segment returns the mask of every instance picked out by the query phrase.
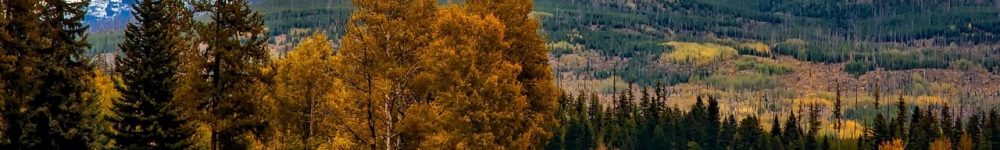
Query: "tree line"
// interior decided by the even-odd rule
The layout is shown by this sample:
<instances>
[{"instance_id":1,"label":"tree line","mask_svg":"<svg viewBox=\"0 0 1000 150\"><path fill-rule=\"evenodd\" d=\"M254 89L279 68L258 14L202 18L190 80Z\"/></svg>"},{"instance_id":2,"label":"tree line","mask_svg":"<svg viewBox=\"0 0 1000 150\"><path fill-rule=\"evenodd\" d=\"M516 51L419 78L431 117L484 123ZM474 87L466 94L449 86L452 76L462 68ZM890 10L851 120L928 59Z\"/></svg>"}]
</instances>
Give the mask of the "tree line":
<instances>
[{"instance_id":1,"label":"tree line","mask_svg":"<svg viewBox=\"0 0 1000 150\"><path fill-rule=\"evenodd\" d=\"M0 3L0 104L2 111L0 122L0 149L389 149L444 148L477 149L487 148L530 149L542 147L552 134L550 129L558 123L554 115L559 90L555 87L544 39L538 34L539 22L528 15L532 9L531 0L474 0L442 4L435 0L353 0L354 8L337 50L324 31L318 31L287 53L275 53L267 49L268 36L263 17L248 6L248 0L142 0L133 5L134 19L125 28L125 40L117 45L120 50L111 65L101 64L108 58L85 56L87 26L81 24L88 1L40 0L5 0Z\"/></svg>"},{"instance_id":2,"label":"tree line","mask_svg":"<svg viewBox=\"0 0 1000 150\"><path fill-rule=\"evenodd\" d=\"M865 149L964 150L982 150L1000 147L1000 118L996 110L981 111L969 113L964 119L948 106L925 108L908 105L902 97L898 98L894 105L881 106L876 102L876 109L887 109L892 106L896 109L895 114L887 113L877 113L865 127L859 137L838 137L820 132L824 121L831 123L833 128L842 128L843 112L841 97L838 91L831 108L825 108L821 105L814 104L805 106L798 111L783 112L788 117L751 115L745 116L724 115L720 110L720 100L710 95L697 96L695 103L687 109L666 105L669 95L664 86L653 86L636 90L628 89L612 96L610 106L605 106L598 94L562 94L559 99L559 108L556 113L560 125L552 129L555 134L544 149L725 149L801 149L806 150L829 149ZM764 117L770 117L770 128L765 128ZM824 110L833 114L828 119L821 116Z\"/></svg>"}]
</instances>

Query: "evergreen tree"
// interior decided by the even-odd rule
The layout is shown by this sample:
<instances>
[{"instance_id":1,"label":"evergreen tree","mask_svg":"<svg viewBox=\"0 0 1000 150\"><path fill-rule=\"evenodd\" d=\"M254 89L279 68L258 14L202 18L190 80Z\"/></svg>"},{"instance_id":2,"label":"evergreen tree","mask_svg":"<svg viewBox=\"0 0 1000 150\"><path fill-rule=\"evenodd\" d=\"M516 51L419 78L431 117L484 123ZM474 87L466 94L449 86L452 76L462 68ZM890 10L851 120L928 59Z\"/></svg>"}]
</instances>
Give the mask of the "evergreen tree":
<instances>
[{"instance_id":1,"label":"evergreen tree","mask_svg":"<svg viewBox=\"0 0 1000 150\"><path fill-rule=\"evenodd\" d=\"M805 148L799 145L803 137L802 132L798 124L798 120L794 112L790 112L785 124L783 125L784 129L781 138L784 143L786 149L794 149Z\"/></svg>"},{"instance_id":2,"label":"evergreen tree","mask_svg":"<svg viewBox=\"0 0 1000 150\"><path fill-rule=\"evenodd\" d=\"M908 135L906 139L906 145L907 149L926 149L929 145L930 141L929 140L928 133L925 132L924 128L927 128L923 122L926 116L923 116L923 112L921 111L919 106L915 107L911 117L910 116L910 121L909 126L910 124Z\"/></svg>"},{"instance_id":3,"label":"evergreen tree","mask_svg":"<svg viewBox=\"0 0 1000 150\"><path fill-rule=\"evenodd\" d=\"M944 105L941 111L940 117L941 115L940 125L942 132L943 136L937 138L948 138L952 147L958 148L958 139L960 139L961 133L960 124L955 124L960 122L955 121L961 119L954 119L950 111L950 107L948 105Z\"/></svg>"},{"instance_id":4,"label":"evergreen tree","mask_svg":"<svg viewBox=\"0 0 1000 150\"><path fill-rule=\"evenodd\" d=\"M247 149L256 139L249 138L263 130L265 124L258 106L261 97L256 95L261 90L260 85L268 82L269 76L261 72L262 67L270 64L269 52L265 49L267 38L264 34L264 26L262 16L250 8L248 0L199 0L194 4L196 11L205 12L211 21L195 25L199 37L198 42L204 43L206 47L201 53L203 59L201 63L202 83L205 94L199 101L199 107L206 115L199 116L212 127L211 143L212 149Z\"/></svg>"},{"instance_id":5,"label":"evergreen tree","mask_svg":"<svg viewBox=\"0 0 1000 150\"><path fill-rule=\"evenodd\" d=\"M737 147L735 138L736 138L738 128L740 128L736 121L735 117L733 115L729 115L723 122L720 130L719 139L718 137L720 149L730 149L747 148L745 147ZM746 120L746 118L740 121L741 124L743 120Z\"/></svg>"},{"instance_id":6,"label":"evergreen tree","mask_svg":"<svg viewBox=\"0 0 1000 150\"><path fill-rule=\"evenodd\" d=\"M701 146L707 149L721 149L719 141L720 135L719 131L721 127L720 122L721 121L720 114L719 102L714 96L710 96L708 101L708 105L706 109L707 110L706 115L707 117L702 120L704 123L707 135L703 137L700 143L708 143Z\"/></svg>"},{"instance_id":7,"label":"evergreen tree","mask_svg":"<svg viewBox=\"0 0 1000 150\"><path fill-rule=\"evenodd\" d=\"M806 149L821 149L820 141L817 141L818 131L820 130L821 124L819 113L820 109L818 105L813 105L809 107L809 117L808 121L809 127L804 138L805 146Z\"/></svg>"},{"instance_id":8,"label":"evergreen tree","mask_svg":"<svg viewBox=\"0 0 1000 150\"><path fill-rule=\"evenodd\" d=\"M122 86L116 87L123 95L123 99L115 103L116 117L110 118L116 122L114 126L118 133L114 136L119 147L123 149L184 149L189 145L184 141L194 132L184 127L187 121L181 117L179 107L173 100L173 91L177 85L175 77L179 68L177 54L190 47L187 43L189 39L185 36L188 32L190 16L182 1L178 0L144 0L133 5L136 23L130 23L126 29L126 40L120 46L123 55L116 60L116 70L122 78Z\"/></svg>"},{"instance_id":9,"label":"evergreen tree","mask_svg":"<svg viewBox=\"0 0 1000 150\"><path fill-rule=\"evenodd\" d=\"M708 135L706 127L703 121L702 121L705 115L706 108L703 99L699 96L698 96L695 103L689 111L685 115L683 119L677 126L678 130L674 131L681 131L685 133L683 137L688 141L683 143L683 146L689 146L691 142L699 146L703 144L701 138Z\"/></svg>"},{"instance_id":10,"label":"evergreen tree","mask_svg":"<svg viewBox=\"0 0 1000 150\"><path fill-rule=\"evenodd\" d=\"M973 145L979 149L981 148L980 144L984 142L982 141L983 131L983 123L982 118L983 114L980 112L976 113L973 113L973 115L969 117L966 124L965 131L969 136L968 136L971 140Z\"/></svg>"},{"instance_id":11,"label":"evergreen tree","mask_svg":"<svg viewBox=\"0 0 1000 150\"><path fill-rule=\"evenodd\" d=\"M987 144L992 148L1000 148L1000 117L995 109L991 109L988 115L987 119L984 120L983 128L985 137L987 141L982 141Z\"/></svg>"},{"instance_id":12,"label":"evergreen tree","mask_svg":"<svg viewBox=\"0 0 1000 150\"><path fill-rule=\"evenodd\" d=\"M764 148L766 149L779 149L777 150L783 149L782 137L781 134L782 134L781 125L779 117L776 115L772 117L771 128L768 133L767 136L768 141L767 146L769 146Z\"/></svg>"},{"instance_id":13,"label":"evergreen tree","mask_svg":"<svg viewBox=\"0 0 1000 150\"><path fill-rule=\"evenodd\" d=\"M889 126L888 127L888 122L886 118L880 113L877 113L873 121L875 121L874 122L871 127L869 127L872 131L871 148L877 148L879 144L893 139L893 133Z\"/></svg>"},{"instance_id":14,"label":"evergreen tree","mask_svg":"<svg viewBox=\"0 0 1000 150\"><path fill-rule=\"evenodd\" d=\"M834 128L836 129L840 129L842 125L841 119L842 120L843 118L842 113L842 109L841 90L839 85L838 83L836 90L836 96L834 100L834 105L833 112L832 112L835 119L834 122Z\"/></svg>"},{"instance_id":15,"label":"evergreen tree","mask_svg":"<svg viewBox=\"0 0 1000 150\"><path fill-rule=\"evenodd\" d=\"M0 59L0 79L5 86L2 90L5 95L3 114L5 142L0 142L4 145L1 149L70 149L96 146L107 141L102 141L104 132L102 124L95 100L91 93L95 90L90 84L95 77L92 66L84 53L89 45L86 41L86 26L82 23L88 1L70 2L59 0L6 0L0 3L3 21L0 37L0 48L3 52Z\"/></svg>"},{"instance_id":16,"label":"evergreen tree","mask_svg":"<svg viewBox=\"0 0 1000 150\"><path fill-rule=\"evenodd\" d=\"M43 73L38 68L42 65L45 55L41 51L45 39L41 34L45 29L41 28L40 12L42 5L36 0L5 0L0 3L0 13L0 26L0 49L2 53L0 57L0 79L4 87L0 88L3 100L2 119L4 128L2 140L0 138L1 149L30 149L37 137L28 136L36 132L28 126L34 126L28 116L32 112L20 111L34 109L28 106L39 96L44 82L41 77Z\"/></svg>"},{"instance_id":17,"label":"evergreen tree","mask_svg":"<svg viewBox=\"0 0 1000 150\"><path fill-rule=\"evenodd\" d=\"M735 145L732 149L737 149L760 150L765 149L764 134L763 129L760 128L760 124L758 118L754 116L750 116L741 120L739 124L739 128L735 134L736 136L736 141Z\"/></svg>"},{"instance_id":18,"label":"evergreen tree","mask_svg":"<svg viewBox=\"0 0 1000 150\"><path fill-rule=\"evenodd\" d=\"M897 105L897 116L893 119L893 123L889 126L891 131L893 131L893 137L903 139L907 137L906 129L907 125L906 123L907 121L907 114L906 105L902 96L903 95L900 95L897 102L896 107Z\"/></svg>"},{"instance_id":19,"label":"evergreen tree","mask_svg":"<svg viewBox=\"0 0 1000 150\"><path fill-rule=\"evenodd\" d=\"M604 112L604 108L597 94L592 94L589 98L589 106L588 112L589 116L588 118L590 119L592 128L598 136L601 135L601 131L603 130L604 126L604 121L605 117Z\"/></svg>"}]
</instances>

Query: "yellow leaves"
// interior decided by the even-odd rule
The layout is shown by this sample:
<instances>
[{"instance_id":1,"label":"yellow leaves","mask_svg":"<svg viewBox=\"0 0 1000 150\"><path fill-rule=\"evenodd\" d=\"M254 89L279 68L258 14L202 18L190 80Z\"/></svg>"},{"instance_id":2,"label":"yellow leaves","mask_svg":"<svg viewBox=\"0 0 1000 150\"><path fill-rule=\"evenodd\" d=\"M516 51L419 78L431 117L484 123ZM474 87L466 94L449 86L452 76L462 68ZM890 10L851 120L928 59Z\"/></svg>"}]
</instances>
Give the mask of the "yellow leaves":
<instances>
[{"instance_id":1,"label":"yellow leaves","mask_svg":"<svg viewBox=\"0 0 1000 150\"><path fill-rule=\"evenodd\" d=\"M886 141L884 142L879 144L878 149L881 150L904 150L905 146L903 141L900 139L892 139L894 140Z\"/></svg>"},{"instance_id":2,"label":"yellow leaves","mask_svg":"<svg viewBox=\"0 0 1000 150\"><path fill-rule=\"evenodd\" d=\"M834 121L830 119L830 123L825 123L819 132L824 135L831 135L838 138L845 139L856 139L862 135L865 131L865 127L861 124L856 121L852 120L848 120L844 119L846 120L841 120L841 125L840 129L836 129Z\"/></svg>"},{"instance_id":3,"label":"yellow leaves","mask_svg":"<svg viewBox=\"0 0 1000 150\"><path fill-rule=\"evenodd\" d=\"M933 141L930 145L930 150L952 150L952 144L951 140L946 137L942 138L939 138Z\"/></svg>"},{"instance_id":4,"label":"yellow leaves","mask_svg":"<svg viewBox=\"0 0 1000 150\"><path fill-rule=\"evenodd\" d=\"M816 92L814 93L807 93L807 95L793 99L793 102L794 106L798 107L805 108L812 106L827 107L831 107L832 109L833 103L833 99L823 95L828 95L831 93L827 92Z\"/></svg>"},{"instance_id":5,"label":"yellow leaves","mask_svg":"<svg viewBox=\"0 0 1000 150\"><path fill-rule=\"evenodd\" d=\"M587 61L586 58L582 57L577 54L566 54L558 58L559 66L559 67L578 68L584 67L585 66Z\"/></svg>"},{"instance_id":6,"label":"yellow leaves","mask_svg":"<svg viewBox=\"0 0 1000 150\"><path fill-rule=\"evenodd\" d=\"M100 115L112 115L113 113L112 106L115 101L122 98L122 94L115 88L115 80L120 80L120 79L111 75L106 75L103 71L95 69L93 71L95 75L88 85L92 85L94 90L95 91L86 93L88 97L93 97L97 101L97 105Z\"/></svg>"},{"instance_id":7,"label":"yellow leaves","mask_svg":"<svg viewBox=\"0 0 1000 150\"><path fill-rule=\"evenodd\" d=\"M682 64L692 64L700 66L707 65L719 61L736 57L738 53L734 48L711 43L706 43L674 42L668 42L663 44L675 48L672 52L662 54L661 61Z\"/></svg>"},{"instance_id":8,"label":"yellow leaves","mask_svg":"<svg viewBox=\"0 0 1000 150\"><path fill-rule=\"evenodd\" d=\"M759 53L768 54L772 53L771 52L771 48L767 45L761 42L747 42L749 43L744 43L739 46L741 46L755 51Z\"/></svg>"}]
</instances>

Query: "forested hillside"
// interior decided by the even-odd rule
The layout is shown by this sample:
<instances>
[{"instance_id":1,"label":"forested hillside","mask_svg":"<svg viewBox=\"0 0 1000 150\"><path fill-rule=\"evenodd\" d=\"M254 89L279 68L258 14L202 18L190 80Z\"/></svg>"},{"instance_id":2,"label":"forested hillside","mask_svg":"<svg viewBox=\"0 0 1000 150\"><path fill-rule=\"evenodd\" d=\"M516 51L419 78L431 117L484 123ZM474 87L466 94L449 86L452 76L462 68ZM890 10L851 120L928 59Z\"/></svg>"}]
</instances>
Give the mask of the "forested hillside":
<instances>
[{"instance_id":1,"label":"forested hillside","mask_svg":"<svg viewBox=\"0 0 1000 150\"><path fill-rule=\"evenodd\" d=\"M140 0L130 3L131 20L123 27L86 21L90 1L44 0L2 0L0 10L0 149L712 149L994 149L1000 147L1000 118L997 114L1000 92L1000 1L976 0L496 0Z\"/></svg>"}]
</instances>

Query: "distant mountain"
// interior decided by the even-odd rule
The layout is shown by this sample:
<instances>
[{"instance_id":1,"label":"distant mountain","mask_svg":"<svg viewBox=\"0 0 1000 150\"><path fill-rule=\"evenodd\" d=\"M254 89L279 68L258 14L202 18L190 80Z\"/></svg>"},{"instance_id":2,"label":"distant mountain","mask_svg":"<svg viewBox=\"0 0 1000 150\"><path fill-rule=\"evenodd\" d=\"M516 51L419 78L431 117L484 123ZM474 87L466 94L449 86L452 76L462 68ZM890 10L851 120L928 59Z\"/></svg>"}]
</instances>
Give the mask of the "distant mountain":
<instances>
[{"instance_id":1,"label":"distant mountain","mask_svg":"<svg viewBox=\"0 0 1000 150\"><path fill-rule=\"evenodd\" d=\"M84 20L87 25L90 25L90 32L99 32L111 30L123 29L127 22L132 19L132 12L131 5L136 3L136 0L91 0L90 4L87 9L87 14Z\"/></svg>"}]
</instances>

